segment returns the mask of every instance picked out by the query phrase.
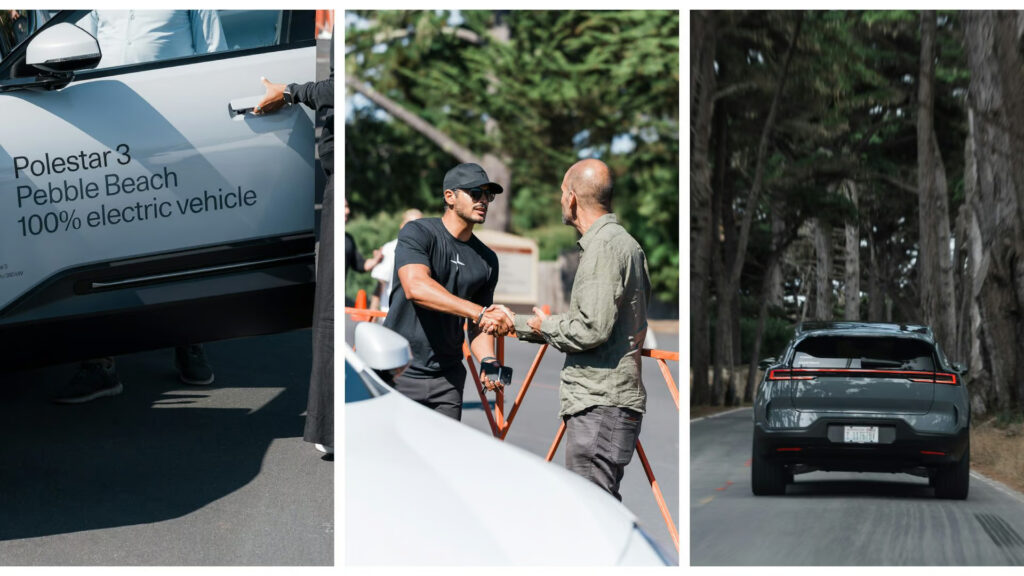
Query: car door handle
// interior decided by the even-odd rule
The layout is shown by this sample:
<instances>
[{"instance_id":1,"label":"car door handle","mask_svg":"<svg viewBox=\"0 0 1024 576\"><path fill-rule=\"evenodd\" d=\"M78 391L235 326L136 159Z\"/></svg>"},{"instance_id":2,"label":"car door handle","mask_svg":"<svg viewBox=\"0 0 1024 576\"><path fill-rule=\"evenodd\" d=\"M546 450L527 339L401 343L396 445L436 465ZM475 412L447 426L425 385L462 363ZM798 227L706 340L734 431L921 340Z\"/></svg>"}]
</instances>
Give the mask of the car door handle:
<instances>
[{"instance_id":1,"label":"car door handle","mask_svg":"<svg viewBox=\"0 0 1024 576\"><path fill-rule=\"evenodd\" d=\"M229 117L233 118L240 115L244 115L247 113L252 111L255 107L263 98L263 96L251 96L231 100L228 104Z\"/></svg>"}]
</instances>

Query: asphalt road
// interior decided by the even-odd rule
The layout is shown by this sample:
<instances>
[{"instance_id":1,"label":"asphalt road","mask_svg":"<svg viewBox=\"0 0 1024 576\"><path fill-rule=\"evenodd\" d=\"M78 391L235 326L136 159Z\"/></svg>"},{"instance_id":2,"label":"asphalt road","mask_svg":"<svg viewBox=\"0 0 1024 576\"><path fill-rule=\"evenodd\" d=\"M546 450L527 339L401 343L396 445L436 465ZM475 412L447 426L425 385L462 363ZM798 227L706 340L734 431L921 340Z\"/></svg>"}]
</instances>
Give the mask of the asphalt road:
<instances>
[{"instance_id":1,"label":"asphalt road","mask_svg":"<svg viewBox=\"0 0 1024 576\"><path fill-rule=\"evenodd\" d=\"M751 408L690 423L690 559L692 565L874 565L897 566L920 565L1024 565L1024 496L973 472L967 501L937 500L924 478L901 474L817 472L798 476L783 497L754 497L750 490Z\"/></svg>"},{"instance_id":2,"label":"asphalt road","mask_svg":"<svg viewBox=\"0 0 1024 576\"><path fill-rule=\"evenodd\" d=\"M679 507L679 413L672 399L656 361L644 357L643 377L648 395L647 411L643 420L640 440L677 528L680 524ZM542 457L546 456L560 425L558 393L559 375L565 356L549 346L505 440ZM639 459L635 454L625 472L620 489L624 504L637 515L641 524L653 538L667 550L674 552L675 548ZM506 393L505 415L508 416L525 377L539 349L537 345L520 342L513 338L506 338L505 363L514 369L513 385ZM462 422L490 434L490 429L475 387L467 375ZM678 351L678 332L656 332L659 349ZM678 362L667 362L677 386L679 381ZM553 460L555 465L564 466L564 448L560 447ZM346 321L346 340L352 341L354 324ZM500 511L501 496L496 494L497 507ZM488 400L493 406L494 394L488 393Z\"/></svg>"},{"instance_id":3,"label":"asphalt road","mask_svg":"<svg viewBox=\"0 0 1024 576\"><path fill-rule=\"evenodd\" d=\"M0 565L330 565L334 563L334 466L302 439L311 357L311 332L307 330L269 336L211 343L205 347L217 380L209 387L186 386L178 381L170 348L116 358L124 394L79 405L55 405L49 401L75 372L75 364L0 375L0 557Z\"/></svg>"}]
</instances>

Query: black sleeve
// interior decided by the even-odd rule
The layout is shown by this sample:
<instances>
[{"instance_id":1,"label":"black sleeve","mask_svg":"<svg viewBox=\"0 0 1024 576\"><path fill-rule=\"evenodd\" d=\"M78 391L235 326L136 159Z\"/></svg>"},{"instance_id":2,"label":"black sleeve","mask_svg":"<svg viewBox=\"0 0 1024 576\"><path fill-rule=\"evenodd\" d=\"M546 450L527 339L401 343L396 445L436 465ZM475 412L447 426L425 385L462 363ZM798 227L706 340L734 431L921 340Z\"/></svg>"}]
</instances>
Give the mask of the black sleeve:
<instances>
[{"instance_id":1,"label":"black sleeve","mask_svg":"<svg viewBox=\"0 0 1024 576\"><path fill-rule=\"evenodd\" d=\"M319 113L324 109L333 109L334 103L333 69L331 75L327 80L299 84L293 83L288 85L288 91L292 94L293 102L304 104Z\"/></svg>"},{"instance_id":2,"label":"black sleeve","mask_svg":"<svg viewBox=\"0 0 1024 576\"><path fill-rule=\"evenodd\" d=\"M400 231L395 251L395 271L408 264L419 264L426 265L429 269L432 265L431 255L432 249L432 237L424 226L415 221L407 223Z\"/></svg>"},{"instance_id":3,"label":"black sleeve","mask_svg":"<svg viewBox=\"0 0 1024 576\"><path fill-rule=\"evenodd\" d=\"M350 234L345 233L345 251L346 263L348 267L355 271L361 272L365 272L365 261L357 249L354 239Z\"/></svg>"}]
</instances>

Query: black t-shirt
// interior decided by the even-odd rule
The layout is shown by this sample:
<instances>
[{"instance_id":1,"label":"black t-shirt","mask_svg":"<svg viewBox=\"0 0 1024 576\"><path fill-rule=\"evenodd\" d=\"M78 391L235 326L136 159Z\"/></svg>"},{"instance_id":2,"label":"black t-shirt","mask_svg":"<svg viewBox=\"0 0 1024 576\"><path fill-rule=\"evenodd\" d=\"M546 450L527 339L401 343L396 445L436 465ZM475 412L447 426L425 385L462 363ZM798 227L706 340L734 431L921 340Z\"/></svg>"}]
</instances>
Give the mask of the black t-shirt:
<instances>
[{"instance_id":1,"label":"black t-shirt","mask_svg":"<svg viewBox=\"0 0 1024 576\"><path fill-rule=\"evenodd\" d=\"M398 276L399 269L408 264L422 264L428 266L432 278L454 295L484 306L492 304L494 291L498 277L498 260L495 253L474 236L465 243L452 236L439 218L424 218L407 223L400 231L395 252L394 285L384 326L394 330L409 340L413 355L412 363L403 374L409 377L432 378L440 375L462 361L463 325L464 318L416 306L408 301Z\"/></svg>"}]
</instances>

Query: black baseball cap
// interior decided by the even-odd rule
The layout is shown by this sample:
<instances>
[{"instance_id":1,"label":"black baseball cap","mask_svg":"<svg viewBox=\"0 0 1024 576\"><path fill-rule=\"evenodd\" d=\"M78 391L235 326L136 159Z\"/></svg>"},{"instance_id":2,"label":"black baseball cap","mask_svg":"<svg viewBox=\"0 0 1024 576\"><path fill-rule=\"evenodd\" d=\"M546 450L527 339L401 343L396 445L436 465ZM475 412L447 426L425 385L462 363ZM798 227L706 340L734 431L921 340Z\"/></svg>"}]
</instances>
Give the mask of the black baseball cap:
<instances>
[{"instance_id":1,"label":"black baseball cap","mask_svg":"<svg viewBox=\"0 0 1024 576\"><path fill-rule=\"evenodd\" d=\"M478 164L472 163L464 163L456 166L448 171L444 177L443 186L443 190L450 190L461 189L466 190L478 187L496 193L502 193L503 189L501 185L490 181L486 173Z\"/></svg>"}]
</instances>

